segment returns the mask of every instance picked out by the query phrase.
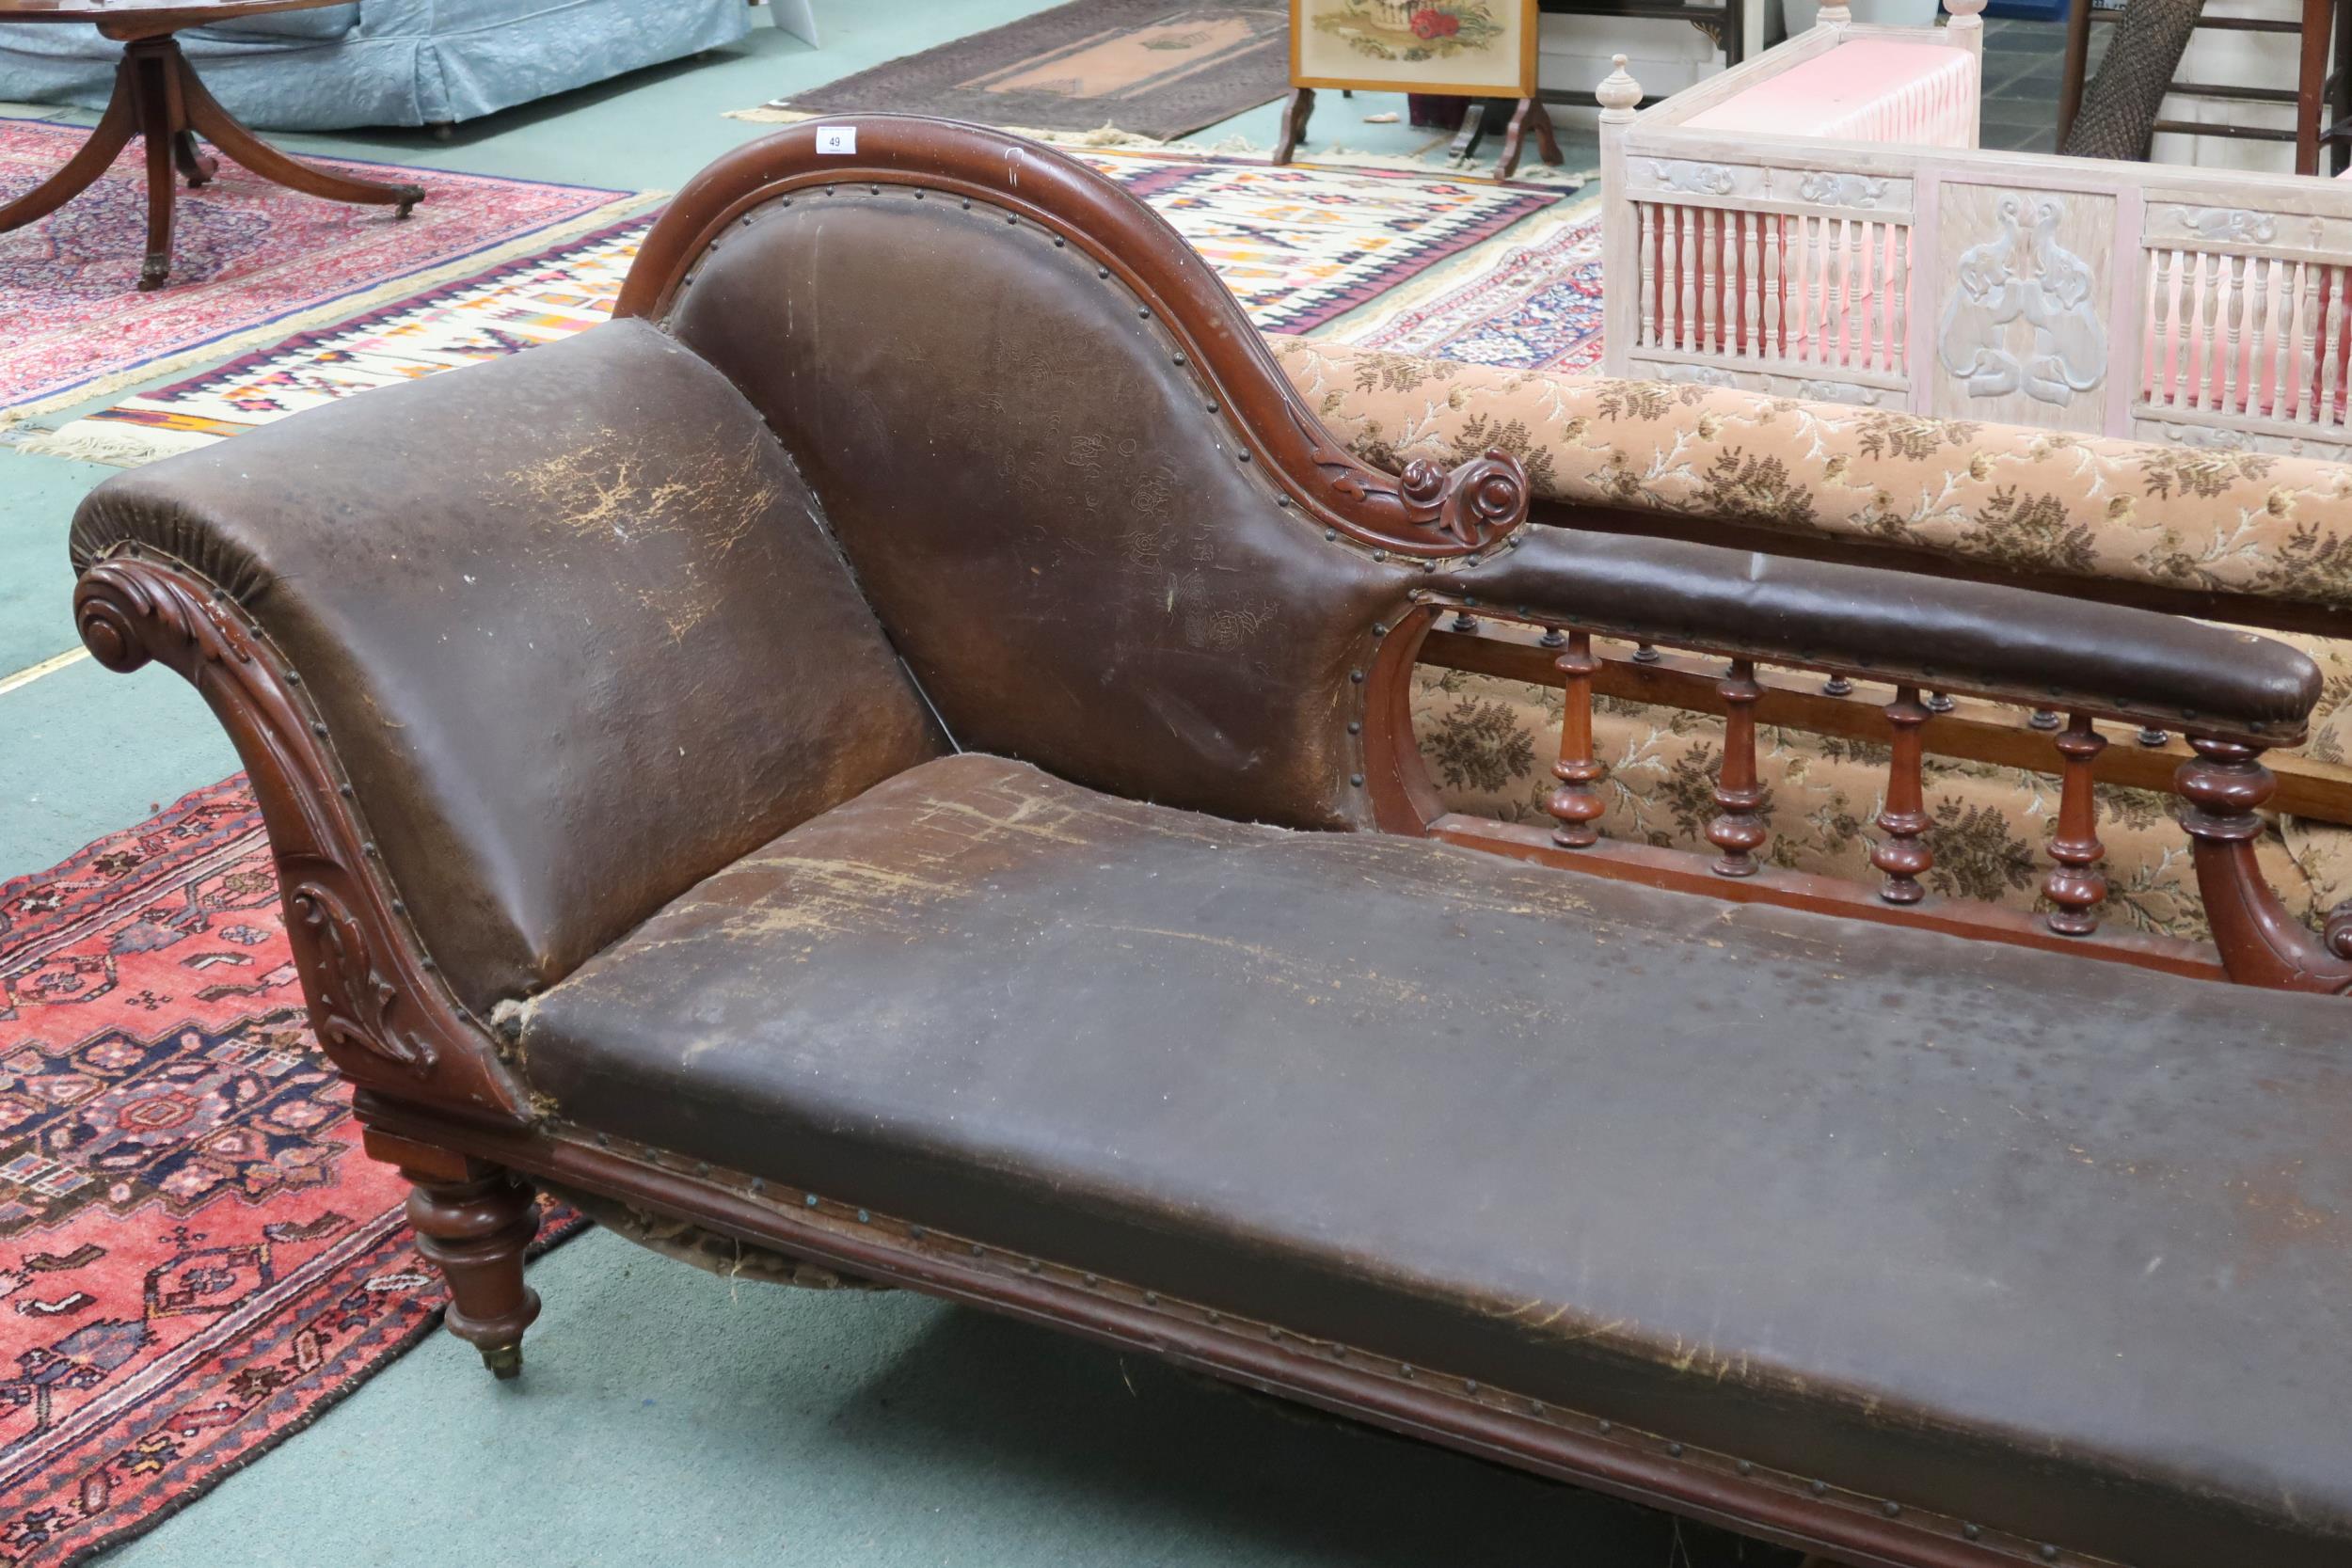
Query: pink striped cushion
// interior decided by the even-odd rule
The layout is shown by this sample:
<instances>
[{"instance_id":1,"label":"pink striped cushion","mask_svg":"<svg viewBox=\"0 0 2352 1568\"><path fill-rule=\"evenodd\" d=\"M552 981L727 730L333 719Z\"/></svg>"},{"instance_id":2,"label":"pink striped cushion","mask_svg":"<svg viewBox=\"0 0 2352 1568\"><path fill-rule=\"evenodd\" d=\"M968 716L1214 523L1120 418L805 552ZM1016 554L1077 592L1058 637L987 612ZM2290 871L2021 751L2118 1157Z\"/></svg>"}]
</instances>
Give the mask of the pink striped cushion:
<instances>
[{"instance_id":1,"label":"pink striped cushion","mask_svg":"<svg viewBox=\"0 0 2352 1568\"><path fill-rule=\"evenodd\" d=\"M1917 43L1873 38L1849 40L1740 92L1684 122L1692 129L1949 147L1970 146L1978 85L1977 60L1971 51L1937 43Z\"/></svg>"}]
</instances>

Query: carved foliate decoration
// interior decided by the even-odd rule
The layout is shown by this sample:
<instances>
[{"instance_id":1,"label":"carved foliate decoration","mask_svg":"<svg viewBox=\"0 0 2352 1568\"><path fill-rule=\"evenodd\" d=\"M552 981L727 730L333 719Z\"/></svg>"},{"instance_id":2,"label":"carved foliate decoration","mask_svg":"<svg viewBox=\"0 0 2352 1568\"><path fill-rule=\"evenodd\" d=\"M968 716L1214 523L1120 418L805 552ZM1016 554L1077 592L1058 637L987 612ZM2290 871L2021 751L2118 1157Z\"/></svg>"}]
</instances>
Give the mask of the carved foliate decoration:
<instances>
[{"instance_id":1,"label":"carved foliate decoration","mask_svg":"<svg viewBox=\"0 0 2352 1568\"><path fill-rule=\"evenodd\" d=\"M1807 379L1799 384L1796 394L1801 399L1872 407L1879 405L1883 393L1881 389L1845 381L1819 379Z\"/></svg>"},{"instance_id":2,"label":"carved foliate decoration","mask_svg":"<svg viewBox=\"0 0 2352 1568\"><path fill-rule=\"evenodd\" d=\"M2163 428L2167 440L2193 450L2233 451L2251 450L2251 436L2246 432L2211 426L2167 423Z\"/></svg>"},{"instance_id":3,"label":"carved foliate decoration","mask_svg":"<svg viewBox=\"0 0 2352 1568\"><path fill-rule=\"evenodd\" d=\"M2277 225L2273 215L2240 209L2175 207L2172 215L2181 228L2196 237L2209 241L2265 244L2274 240Z\"/></svg>"},{"instance_id":4,"label":"carved foliate decoration","mask_svg":"<svg viewBox=\"0 0 2352 1568\"><path fill-rule=\"evenodd\" d=\"M187 678L206 699L237 746L264 815L286 903L290 941L322 1044L338 1068L355 1081L476 1117L525 1119L528 1101L497 1055L494 1042L445 987L399 910L326 745L324 726L296 697L298 676L217 592L179 563L147 557L134 545L87 566L75 592L76 620L83 641L102 665L123 673L158 659Z\"/></svg>"},{"instance_id":5,"label":"carved foliate decoration","mask_svg":"<svg viewBox=\"0 0 2352 1568\"><path fill-rule=\"evenodd\" d=\"M1731 194L1735 185L1735 177L1729 169L1720 165L1679 160L1661 160L1651 163L1652 177L1661 190L1681 192L1696 195L1722 196Z\"/></svg>"},{"instance_id":6,"label":"carved foliate decoration","mask_svg":"<svg viewBox=\"0 0 2352 1568\"><path fill-rule=\"evenodd\" d=\"M1998 398L2018 392L2058 408L2103 384L2107 369L2107 332L2099 315L2098 286L2089 263L2059 243L2057 234L2065 209L2055 198L2034 201L2029 219L2024 197L2002 196L1997 206L1998 233L1962 253L1941 320L1937 341L1939 362L1975 398ZM2013 341L2012 326L2022 321L2029 329L2029 345L2020 354Z\"/></svg>"},{"instance_id":7,"label":"carved foliate decoration","mask_svg":"<svg viewBox=\"0 0 2352 1568\"><path fill-rule=\"evenodd\" d=\"M1341 503L1355 508L1385 502L1396 508L1399 527L1391 531L1396 546L1438 557L1482 552L1522 527L1533 494L1522 465L1509 453L1494 449L1450 470L1429 459L1414 459L1398 477L1372 469L1333 446L1307 414L1291 404L1292 421L1308 440L1310 460L1323 471L1328 489Z\"/></svg>"},{"instance_id":8,"label":"carved foliate decoration","mask_svg":"<svg viewBox=\"0 0 2352 1568\"><path fill-rule=\"evenodd\" d=\"M374 963L363 927L343 901L320 881L305 880L287 887L284 897L300 933L294 943L323 1043L369 1053L420 1078L430 1074L438 1058L431 1041L401 1026L399 990Z\"/></svg>"},{"instance_id":9,"label":"carved foliate decoration","mask_svg":"<svg viewBox=\"0 0 2352 1568\"><path fill-rule=\"evenodd\" d=\"M1817 170L1806 173L1799 183L1799 198L1808 203L1867 209L1876 207L1888 192L1890 182L1883 178Z\"/></svg>"}]
</instances>

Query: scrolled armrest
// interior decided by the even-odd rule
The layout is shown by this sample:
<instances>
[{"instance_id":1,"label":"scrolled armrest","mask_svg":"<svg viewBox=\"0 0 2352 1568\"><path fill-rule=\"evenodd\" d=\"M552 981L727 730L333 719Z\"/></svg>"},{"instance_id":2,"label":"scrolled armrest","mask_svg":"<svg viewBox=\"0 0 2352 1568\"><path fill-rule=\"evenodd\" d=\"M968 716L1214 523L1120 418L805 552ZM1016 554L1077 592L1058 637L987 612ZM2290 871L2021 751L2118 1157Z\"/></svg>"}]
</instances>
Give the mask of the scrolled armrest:
<instances>
[{"instance_id":1,"label":"scrolled armrest","mask_svg":"<svg viewBox=\"0 0 2352 1568\"><path fill-rule=\"evenodd\" d=\"M413 946L456 1004L479 1015L558 979L690 884L807 816L937 751L935 732L778 444L730 382L650 325L630 321L500 362L376 393L111 479L87 498L72 532L80 622L93 653L117 669L160 657L204 689L254 771L288 889L290 927L346 984L310 985L314 1011L366 1013L406 986L386 948ZM404 1071L396 1027L346 1020ZM308 882L326 888L334 909L296 901Z\"/></svg>"},{"instance_id":2,"label":"scrolled armrest","mask_svg":"<svg viewBox=\"0 0 2352 1568\"><path fill-rule=\"evenodd\" d=\"M2298 742L2321 687L2321 673L2301 652L2264 637L2147 610L2077 601L2044 593L1677 542L1536 526L1513 548L1430 597L1447 603L1470 595L1502 611L1609 635L1758 660L1848 671L1888 681L2182 729L2268 747Z\"/></svg>"}]
</instances>

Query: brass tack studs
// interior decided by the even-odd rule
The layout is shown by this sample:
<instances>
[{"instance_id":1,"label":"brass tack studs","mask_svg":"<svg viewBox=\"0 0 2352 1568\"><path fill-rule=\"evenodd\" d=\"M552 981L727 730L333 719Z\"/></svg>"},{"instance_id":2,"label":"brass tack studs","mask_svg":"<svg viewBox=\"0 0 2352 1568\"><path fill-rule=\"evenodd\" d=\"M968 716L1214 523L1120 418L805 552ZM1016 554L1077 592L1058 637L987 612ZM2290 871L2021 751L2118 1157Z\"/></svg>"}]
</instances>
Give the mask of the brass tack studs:
<instances>
[{"instance_id":1,"label":"brass tack studs","mask_svg":"<svg viewBox=\"0 0 2352 1568\"><path fill-rule=\"evenodd\" d=\"M708 1176L711 1168L708 1163L699 1161L694 1164L694 1172L699 1176Z\"/></svg>"},{"instance_id":2,"label":"brass tack studs","mask_svg":"<svg viewBox=\"0 0 2352 1568\"><path fill-rule=\"evenodd\" d=\"M1894 1499L1887 1499L1882 1505L1882 1511L1884 1515L1890 1518L1899 1516L1901 1511L1901 1505Z\"/></svg>"},{"instance_id":3,"label":"brass tack studs","mask_svg":"<svg viewBox=\"0 0 2352 1568\"><path fill-rule=\"evenodd\" d=\"M374 858L377 852L375 844L372 841L365 841L361 846L363 856L370 858Z\"/></svg>"},{"instance_id":4,"label":"brass tack studs","mask_svg":"<svg viewBox=\"0 0 2352 1568\"><path fill-rule=\"evenodd\" d=\"M405 902L395 899L391 905L391 911L397 916L405 916Z\"/></svg>"},{"instance_id":5,"label":"brass tack studs","mask_svg":"<svg viewBox=\"0 0 2352 1568\"><path fill-rule=\"evenodd\" d=\"M1603 1418L1597 1423L1597 1431L1605 1434L1611 1433L1613 1429L1613 1424L1612 1420Z\"/></svg>"},{"instance_id":6,"label":"brass tack studs","mask_svg":"<svg viewBox=\"0 0 2352 1568\"><path fill-rule=\"evenodd\" d=\"M2058 1555L2058 1548L2053 1544L2043 1544L2040 1548L2040 1555L2044 1561L2055 1560Z\"/></svg>"},{"instance_id":7,"label":"brass tack studs","mask_svg":"<svg viewBox=\"0 0 2352 1568\"><path fill-rule=\"evenodd\" d=\"M298 685L302 684L302 678L298 671L289 670L286 673L286 680L289 685ZM134 556L137 553L135 546L133 551Z\"/></svg>"},{"instance_id":8,"label":"brass tack studs","mask_svg":"<svg viewBox=\"0 0 2352 1568\"><path fill-rule=\"evenodd\" d=\"M910 1240L918 1241L923 1240L927 1234L926 1227L920 1225L910 1225L907 1228L907 1235Z\"/></svg>"},{"instance_id":9,"label":"brass tack studs","mask_svg":"<svg viewBox=\"0 0 2352 1568\"><path fill-rule=\"evenodd\" d=\"M1411 1364L1401 1364L1399 1370L1402 1377L1411 1380L1415 1375L1415 1370Z\"/></svg>"},{"instance_id":10,"label":"brass tack studs","mask_svg":"<svg viewBox=\"0 0 2352 1568\"><path fill-rule=\"evenodd\" d=\"M1981 1527L1972 1522L1963 1522L1961 1528L1963 1537L1973 1542L1981 1536Z\"/></svg>"},{"instance_id":11,"label":"brass tack studs","mask_svg":"<svg viewBox=\"0 0 2352 1568\"><path fill-rule=\"evenodd\" d=\"M327 726L322 721L314 721L310 727L313 735L323 738L327 735Z\"/></svg>"},{"instance_id":12,"label":"brass tack studs","mask_svg":"<svg viewBox=\"0 0 2352 1568\"><path fill-rule=\"evenodd\" d=\"M804 1206L813 1210L818 1206L819 1200L817 1195L811 1193L804 1196Z\"/></svg>"},{"instance_id":13,"label":"brass tack studs","mask_svg":"<svg viewBox=\"0 0 2352 1568\"><path fill-rule=\"evenodd\" d=\"M1153 1291L1146 1291L1143 1295L1143 1299L1146 1305L1157 1305L1160 1299L1157 1292Z\"/></svg>"},{"instance_id":14,"label":"brass tack studs","mask_svg":"<svg viewBox=\"0 0 2352 1568\"><path fill-rule=\"evenodd\" d=\"M871 1216L867 1210L861 1208L856 1212L856 1218L859 1224L871 1224Z\"/></svg>"},{"instance_id":15,"label":"brass tack studs","mask_svg":"<svg viewBox=\"0 0 2352 1568\"><path fill-rule=\"evenodd\" d=\"M1355 787L1362 787L1365 781L1364 775L1360 773L1352 773L1350 777L1350 784Z\"/></svg>"},{"instance_id":16,"label":"brass tack studs","mask_svg":"<svg viewBox=\"0 0 2352 1568\"><path fill-rule=\"evenodd\" d=\"M1365 678L1365 673L1360 669L1351 669L1349 676L1351 683L1359 685Z\"/></svg>"},{"instance_id":17,"label":"brass tack studs","mask_svg":"<svg viewBox=\"0 0 2352 1568\"><path fill-rule=\"evenodd\" d=\"M1754 1468L1753 1462L1743 1459L1736 1461L1736 1471L1742 1476L1752 1475Z\"/></svg>"},{"instance_id":18,"label":"brass tack studs","mask_svg":"<svg viewBox=\"0 0 2352 1568\"><path fill-rule=\"evenodd\" d=\"M339 794L344 799L349 800L354 798L354 790L352 785L346 783L339 785Z\"/></svg>"},{"instance_id":19,"label":"brass tack studs","mask_svg":"<svg viewBox=\"0 0 2352 1568\"><path fill-rule=\"evenodd\" d=\"M1099 1282L1098 1276L1094 1274L1089 1272L1083 1275L1083 1283L1089 1288L1096 1286Z\"/></svg>"},{"instance_id":20,"label":"brass tack studs","mask_svg":"<svg viewBox=\"0 0 2352 1568\"><path fill-rule=\"evenodd\" d=\"M1362 727L1360 721L1352 720L1347 722L1346 728L1348 734L1353 735L1360 734Z\"/></svg>"},{"instance_id":21,"label":"brass tack studs","mask_svg":"<svg viewBox=\"0 0 2352 1568\"><path fill-rule=\"evenodd\" d=\"M1678 1441L1670 1441L1667 1446L1668 1456L1679 1458L1684 1454L1684 1445Z\"/></svg>"},{"instance_id":22,"label":"brass tack studs","mask_svg":"<svg viewBox=\"0 0 2352 1568\"><path fill-rule=\"evenodd\" d=\"M749 1182L749 1190L755 1195L765 1194L766 1186L765 1178L752 1177Z\"/></svg>"},{"instance_id":23,"label":"brass tack studs","mask_svg":"<svg viewBox=\"0 0 2352 1568\"><path fill-rule=\"evenodd\" d=\"M1825 1481L1816 1479L1809 1483L1809 1489L1812 1495L1818 1497L1825 1495L1827 1489Z\"/></svg>"},{"instance_id":24,"label":"brass tack studs","mask_svg":"<svg viewBox=\"0 0 2352 1568\"><path fill-rule=\"evenodd\" d=\"M981 1243L972 1243L969 1248L971 1256L978 1258L984 1255L984 1249Z\"/></svg>"},{"instance_id":25,"label":"brass tack studs","mask_svg":"<svg viewBox=\"0 0 2352 1568\"><path fill-rule=\"evenodd\" d=\"M1466 1393L1474 1395L1478 1392L1479 1385L1475 1379L1465 1379L1464 1386Z\"/></svg>"}]
</instances>

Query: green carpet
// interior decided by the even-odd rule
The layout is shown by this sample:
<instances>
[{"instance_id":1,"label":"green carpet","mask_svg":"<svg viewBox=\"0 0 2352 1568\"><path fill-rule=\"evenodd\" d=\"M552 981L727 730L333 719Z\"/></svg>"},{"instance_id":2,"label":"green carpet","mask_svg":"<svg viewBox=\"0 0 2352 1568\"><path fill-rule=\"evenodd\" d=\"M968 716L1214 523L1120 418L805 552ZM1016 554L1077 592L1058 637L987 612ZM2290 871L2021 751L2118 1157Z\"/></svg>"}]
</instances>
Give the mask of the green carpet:
<instances>
[{"instance_id":1,"label":"green carpet","mask_svg":"<svg viewBox=\"0 0 2352 1568\"><path fill-rule=\"evenodd\" d=\"M465 1345L437 1335L293 1440L104 1562L151 1568L483 1563L898 1568L910 1564L1327 1564L1372 1568L1699 1568L1788 1558L1596 1497L1301 1413L1059 1337L909 1296L822 1295L723 1282L595 1233L532 1267L547 1305L519 1386L494 1385ZM34 673L73 649L63 540L73 503L107 471L0 448L0 877L39 868L237 766L212 717L178 678L156 669L125 680L83 660ZM764 131L723 115L1040 8L1040 0L819 0L820 52L758 23L743 45L491 118L441 143L420 132L278 137L291 149L547 180L674 190L718 153ZM1325 94L1310 147L1396 154L1428 147L1429 134L1362 119L1404 109L1396 96ZM1201 135L1270 145L1278 127L1271 104ZM1566 137L1571 164L1590 164L1590 142Z\"/></svg>"}]
</instances>

